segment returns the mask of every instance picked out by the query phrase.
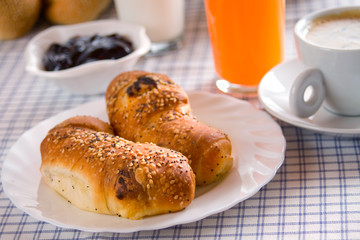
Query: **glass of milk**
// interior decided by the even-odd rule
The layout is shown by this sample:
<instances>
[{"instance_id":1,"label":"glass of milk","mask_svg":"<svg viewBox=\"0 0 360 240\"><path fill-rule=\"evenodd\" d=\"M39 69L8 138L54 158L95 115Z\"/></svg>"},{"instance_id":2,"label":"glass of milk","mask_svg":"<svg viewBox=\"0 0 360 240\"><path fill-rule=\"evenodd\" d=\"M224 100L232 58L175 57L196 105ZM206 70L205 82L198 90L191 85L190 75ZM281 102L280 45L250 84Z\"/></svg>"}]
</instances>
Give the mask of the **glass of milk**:
<instances>
[{"instance_id":1,"label":"glass of milk","mask_svg":"<svg viewBox=\"0 0 360 240\"><path fill-rule=\"evenodd\" d=\"M120 20L139 24L145 26L147 34L152 42L150 53L147 55L161 55L173 50L179 49L182 44L182 38L184 30L185 20L185 5L184 0L114 0L118 16Z\"/></svg>"}]
</instances>

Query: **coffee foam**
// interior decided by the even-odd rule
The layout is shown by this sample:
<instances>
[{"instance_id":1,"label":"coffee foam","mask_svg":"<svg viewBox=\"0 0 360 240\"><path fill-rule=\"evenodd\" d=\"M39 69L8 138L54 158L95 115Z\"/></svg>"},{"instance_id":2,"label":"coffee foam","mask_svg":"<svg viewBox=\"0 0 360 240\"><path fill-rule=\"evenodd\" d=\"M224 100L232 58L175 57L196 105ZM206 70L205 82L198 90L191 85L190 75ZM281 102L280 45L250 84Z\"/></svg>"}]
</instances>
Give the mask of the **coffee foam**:
<instances>
[{"instance_id":1,"label":"coffee foam","mask_svg":"<svg viewBox=\"0 0 360 240\"><path fill-rule=\"evenodd\" d=\"M304 35L306 40L317 45L322 46L327 48L340 49L360 49L360 10L350 10L334 14L323 16L316 18L308 24L304 31Z\"/></svg>"}]
</instances>

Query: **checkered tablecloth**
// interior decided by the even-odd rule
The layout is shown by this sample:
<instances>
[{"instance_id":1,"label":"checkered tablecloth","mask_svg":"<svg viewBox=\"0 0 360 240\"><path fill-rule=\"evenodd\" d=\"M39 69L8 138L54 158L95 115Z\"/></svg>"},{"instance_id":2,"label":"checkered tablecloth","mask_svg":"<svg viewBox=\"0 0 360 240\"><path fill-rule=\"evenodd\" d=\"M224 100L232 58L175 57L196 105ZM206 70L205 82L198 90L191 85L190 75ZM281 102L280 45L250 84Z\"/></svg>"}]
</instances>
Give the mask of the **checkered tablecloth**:
<instances>
[{"instance_id":1,"label":"checkered tablecloth","mask_svg":"<svg viewBox=\"0 0 360 240\"><path fill-rule=\"evenodd\" d=\"M62 228L37 220L15 207L5 194L0 182L0 239L183 239L337 239L360 239L360 138L343 138L325 135L296 127L278 120L287 142L285 161L271 182L262 188L257 194L226 211L196 222L153 231L142 231L124 234L116 233L94 233ZM10 148L23 133L41 121L65 110L96 99L102 96L85 96L73 95L60 89L55 85L28 74L24 70L24 49L29 40L37 33L48 26L46 22L40 22L29 34L16 40L0 42L0 169ZM142 59L137 65L138 69L167 74L187 91L197 90L211 92L216 92L214 81L216 77L214 70L203 5L202 0L186 0L186 28L184 45L181 50L165 56ZM296 56L292 33L292 28L299 17L313 11L328 7L360 4L360 0L288 0L286 10L286 58L290 59ZM115 9L111 8L101 18L116 18ZM257 4L268 0L257 0Z\"/></svg>"}]
</instances>

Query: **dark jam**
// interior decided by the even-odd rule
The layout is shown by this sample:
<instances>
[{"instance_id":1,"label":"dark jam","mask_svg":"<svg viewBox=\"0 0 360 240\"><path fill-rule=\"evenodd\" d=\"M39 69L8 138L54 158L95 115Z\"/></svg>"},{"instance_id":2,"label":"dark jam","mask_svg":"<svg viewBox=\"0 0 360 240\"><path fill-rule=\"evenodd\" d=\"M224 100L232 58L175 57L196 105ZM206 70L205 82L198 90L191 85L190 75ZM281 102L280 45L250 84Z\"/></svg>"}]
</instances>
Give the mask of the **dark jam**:
<instances>
[{"instance_id":1,"label":"dark jam","mask_svg":"<svg viewBox=\"0 0 360 240\"><path fill-rule=\"evenodd\" d=\"M117 59L127 55L133 51L132 43L124 37L117 34L114 34L103 36L96 35L90 36L77 36L73 37L64 44L53 43L46 52L43 58L43 63L46 71L57 71L70 68L90 62L106 59Z\"/></svg>"}]
</instances>

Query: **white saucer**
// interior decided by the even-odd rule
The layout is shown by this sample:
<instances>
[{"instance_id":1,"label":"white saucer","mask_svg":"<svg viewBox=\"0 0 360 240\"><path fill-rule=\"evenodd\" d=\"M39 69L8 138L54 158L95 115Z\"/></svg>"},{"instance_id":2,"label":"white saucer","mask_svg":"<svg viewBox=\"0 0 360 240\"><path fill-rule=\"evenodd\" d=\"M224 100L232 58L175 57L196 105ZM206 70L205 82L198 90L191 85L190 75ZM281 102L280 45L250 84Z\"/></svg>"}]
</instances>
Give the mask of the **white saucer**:
<instances>
[{"instance_id":1,"label":"white saucer","mask_svg":"<svg viewBox=\"0 0 360 240\"><path fill-rule=\"evenodd\" d=\"M290 70L292 66L296 63L297 59L293 59L280 64L275 67L266 74L259 85L258 92L258 96L261 103L268 112L277 118L283 121L299 127L311 130L333 135L345 136L349 137L360 136L360 117L347 117L334 114L328 111L322 106L315 114L308 118L300 118L292 114L288 107L288 100L286 97L286 91L279 80L279 77L283 77L287 75L286 72Z\"/></svg>"}]
</instances>

